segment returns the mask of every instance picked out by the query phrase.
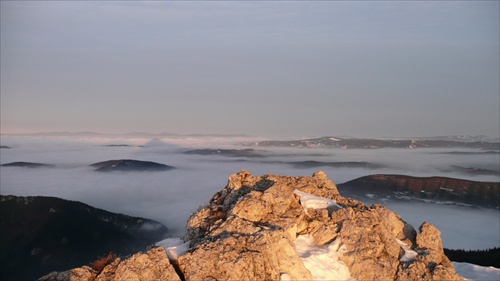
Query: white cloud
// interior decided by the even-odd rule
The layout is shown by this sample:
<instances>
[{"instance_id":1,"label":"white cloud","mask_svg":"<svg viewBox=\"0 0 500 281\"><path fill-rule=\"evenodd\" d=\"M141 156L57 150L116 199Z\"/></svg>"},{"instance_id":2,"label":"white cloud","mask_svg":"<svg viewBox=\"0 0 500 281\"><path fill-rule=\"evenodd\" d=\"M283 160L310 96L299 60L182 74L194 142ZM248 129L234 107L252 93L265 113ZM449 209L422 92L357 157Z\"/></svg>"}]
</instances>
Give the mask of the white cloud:
<instances>
[{"instance_id":1,"label":"white cloud","mask_svg":"<svg viewBox=\"0 0 500 281\"><path fill-rule=\"evenodd\" d=\"M12 148L1 150L1 164L17 161L24 161L53 164L55 168L31 169L0 167L0 183L2 195L12 194L22 196L35 195L56 196L64 199L75 200L110 211L157 220L172 230L171 235L182 236L188 216L206 202L227 183L228 176L242 169L247 169L257 176L271 173L294 176L309 176L319 168L300 169L280 162L314 160L327 162L338 161L364 161L391 165L395 168L375 170L321 167L336 184L369 174L382 173L408 174L418 176L444 175L454 177L464 177L460 174L436 172L440 167L468 163L498 165L498 155L468 155L432 154L425 150L363 150L258 148L271 155L265 158L243 159L235 157L187 155L182 151L198 148L244 148L234 144L244 142L245 138L164 137L150 142L149 138L99 137L58 138L50 137L24 137L2 136L1 143ZM407 204L388 202L388 206L417 228L424 221L430 221L442 231L445 247L458 248L484 248L498 246L498 210L472 209L421 203ZM173 166L178 169L164 172L104 173L94 172L90 164L111 159L135 159L156 162ZM108 147L107 144L125 144L145 146L143 147ZM472 180L493 180L487 177L473 177ZM253 142L256 138L249 138L245 141Z\"/></svg>"}]
</instances>

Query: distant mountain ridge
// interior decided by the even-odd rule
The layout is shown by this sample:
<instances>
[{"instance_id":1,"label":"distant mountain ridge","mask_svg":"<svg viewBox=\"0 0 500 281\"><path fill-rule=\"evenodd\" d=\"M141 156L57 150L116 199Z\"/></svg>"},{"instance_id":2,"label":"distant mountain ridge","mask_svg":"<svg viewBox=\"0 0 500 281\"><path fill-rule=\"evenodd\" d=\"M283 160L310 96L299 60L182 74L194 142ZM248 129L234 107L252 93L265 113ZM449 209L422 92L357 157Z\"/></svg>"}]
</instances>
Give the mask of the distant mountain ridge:
<instances>
[{"instance_id":1,"label":"distant mountain ridge","mask_svg":"<svg viewBox=\"0 0 500 281\"><path fill-rule=\"evenodd\" d=\"M474 205L484 207L500 208L500 182L482 182L443 177L415 177L404 175L384 175L380 174L361 177L338 185L339 190L351 195L355 194L360 195L364 193L383 198L388 196L401 199L412 199L431 200Z\"/></svg>"},{"instance_id":2,"label":"distant mountain ridge","mask_svg":"<svg viewBox=\"0 0 500 281\"><path fill-rule=\"evenodd\" d=\"M320 138L293 140L271 140L242 144L248 146L263 146L286 147L319 148L333 148L356 149L398 148L462 148L477 149L500 150L500 142L492 140L488 141L481 140L479 141L472 138L465 140L433 139L426 138L420 139L386 139L364 138L351 138L329 137L320 137Z\"/></svg>"}]
</instances>

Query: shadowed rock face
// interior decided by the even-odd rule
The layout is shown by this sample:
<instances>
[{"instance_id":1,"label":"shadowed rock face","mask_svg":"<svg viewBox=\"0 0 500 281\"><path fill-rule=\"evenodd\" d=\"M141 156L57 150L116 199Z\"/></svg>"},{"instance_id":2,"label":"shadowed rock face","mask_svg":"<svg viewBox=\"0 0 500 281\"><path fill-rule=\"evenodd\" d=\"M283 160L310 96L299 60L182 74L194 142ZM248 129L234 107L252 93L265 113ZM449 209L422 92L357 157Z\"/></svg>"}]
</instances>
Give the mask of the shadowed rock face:
<instances>
[{"instance_id":1,"label":"shadowed rock face","mask_svg":"<svg viewBox=\"0 0 500 281\"><path fill-rule=\"evenodd\" d=\"M481 182L442 177L414 177L403 175L370 175L353 180L339 185L339 188L347 192L358 193L366 192L383 196L389 195L396 197L426 199L476 205L478 206L500 208L500 182Z\"/></svg>"},{"instance_id":2,"label":"shadowed rock face","mask_svg":"<svg viewBox=\"0 0 500 281\"><path fill-rule=\"evenodd\" d=\"M174 169L174 167L154 162L125 159L120 160L112 160L95 163L90 166L97 168L95 170L101 172L122 171L165 171L169 170Z\"/></svg>"},{"instance_id":3,"label":"shadowed rock face","mask_svg":"<svg viewBox=\"0 0 500 281\"><path fill-rule=\"evenodd\" d=\"M83 203L65 200L53 197L28 197L6 196L1 195L0 200L0 216L1 220L0 229L1 236L0 245L0 269L1 280L33 280L54 270L63 270L89 263L111 251L119 255L132 254L165 237L167 233L167 228L158 222L146 219L117 214L94 208Z\"/></svg>"},{"instance_id":4,"label":"shadowed rock face","mask_svg":"<svg viewBox=\"0 0 500 281\"><path fill-rule=\"evenodd\" d=\"M18 161L20 162L13 162L0 165L3 167L15 167L32 168L36 168L49 167L53 167L53 165L40 163L26 162Z\"/></svg>"}]
</instances>

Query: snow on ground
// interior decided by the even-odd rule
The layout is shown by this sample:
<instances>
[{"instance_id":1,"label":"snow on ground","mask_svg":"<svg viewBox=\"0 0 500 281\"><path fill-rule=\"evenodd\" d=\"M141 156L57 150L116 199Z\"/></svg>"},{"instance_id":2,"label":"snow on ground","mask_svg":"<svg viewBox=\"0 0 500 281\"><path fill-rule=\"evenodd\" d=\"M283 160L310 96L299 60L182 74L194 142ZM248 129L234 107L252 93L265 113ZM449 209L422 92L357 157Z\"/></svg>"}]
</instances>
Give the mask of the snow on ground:
<instances>
[{"instance_id":1,"label":"snow on ground","mask_svg":"<svg viewBox=\"0 0 500 281\"><path fill-rule=\"evenodd\" d=\"M189 241L185 243L182 239L178 238L168 238L163 240L156 243L157 244L154 245L163 247L165 249L170 260L176 260L181 256L186 253L189 249Z\"/></svg>"},{"instance_id":2,"label":"snow on ground","mask_svg":"<svg viewBox=\"0 0 500 281\"><path fill-rule=\"evenodd\" d=\"M455 268L456 272L467 280L474 281L500 281L500 269L491 266L487 267L463 262L452 262Z\"/></svg>"},{"instance_id":3,"label":"snow on ground","mask_svg":"<svg viewBox=\"0 0 500 281\"><path fill-rule=\"evenodd\" d=\"M296 189L292 192L300 196L301 205L307 210L308 208L321 209L326 208L331 206L335 206L339 208L343 208L341 206L337 204L334 200L322 197L316 196L312 194L300 191Z\"/></svg>"},{"instance_id":4,"label":"snow on ground","mask_svg":"<svg viewBox=\"0 0 500 281\"><path fill-rule=\"evenodd\" d=\"M345 264L337 258L345 251L345 246L340 247L341 243L339 239L334 240L332 243L320 246L315 245L313 237L309 234L305 235L299 235L295 241L295 247L305 266L311 273L314 280L356 280L350 276L349 268ZM282 280L287 280L288 275L284 274L281 277Z\"/></svg>"}]
</instances>

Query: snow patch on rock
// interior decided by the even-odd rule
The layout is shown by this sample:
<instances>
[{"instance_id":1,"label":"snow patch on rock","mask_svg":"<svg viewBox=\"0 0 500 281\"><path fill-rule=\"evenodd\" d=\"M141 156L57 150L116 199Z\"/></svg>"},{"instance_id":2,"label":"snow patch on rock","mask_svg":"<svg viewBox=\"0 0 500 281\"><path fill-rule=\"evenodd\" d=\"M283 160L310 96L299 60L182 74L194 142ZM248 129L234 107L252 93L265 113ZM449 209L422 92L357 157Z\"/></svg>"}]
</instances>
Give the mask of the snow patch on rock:
<instances>
[{"instance_id":1,"label":"snow patch on rock","mask_svg":"<svg viewBox=\"0 0 500 281\"><path fill-rule=\"evenodd\" d=\"M163 240L156 243L157 244L154 245L163 247L166 251L169 259L172 260L176 261L179 257L185 254L189 249L189 241L185 243L182 239L178 238L168 238Z\"/></svg>"},{"instance_id":2,"label":"snow patch on rock","mask_svg":"<svg viewBox=\"0 0 500 281\"><path fill-rule=\"evenodd\" d=\"M335 200L317 196L312 194L300 191L296 189L292 191L299 196L300 196L300 200L301 204L304 208L306 210L309 208L318 209L322 209L327 208L331 206L335 206L339 208L343 208L335 202Z\"/></svg>"},{"instance_id":3,"label":"snow patch on rock","mask_svg":"<svg viewBox=\"0 0 500 281\"><path fill-rule=\"evenodd\" d=\"M350 276L349 268L338 258L346 250L340 241L340 239L336 239L331 243L320 246L315 245L313 236L309 234L305 235L299 235L295 241L295 247L305 266L311 273L314 280L349 280L351 281L356 280ZM280 279L287 280L286 276L282 275Z\"/></svg>"},{"instance_id":4,"label":"snow patch on rock","mask_svg":"<svg viewBox=\"0 0 500 281\"><path fill-rule=\"evenodd\" d=\"M408 262L409 261L415 260L418 254L418 253L408 247L407 244L400 240L396 238L396 240L397 242L404 251L404 254L401 256L400 261Z\"/></svg>"}]
</instances>

